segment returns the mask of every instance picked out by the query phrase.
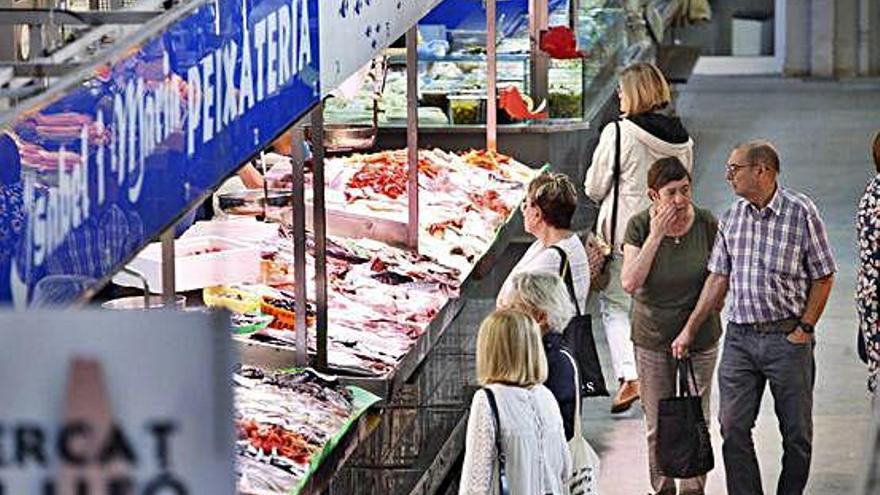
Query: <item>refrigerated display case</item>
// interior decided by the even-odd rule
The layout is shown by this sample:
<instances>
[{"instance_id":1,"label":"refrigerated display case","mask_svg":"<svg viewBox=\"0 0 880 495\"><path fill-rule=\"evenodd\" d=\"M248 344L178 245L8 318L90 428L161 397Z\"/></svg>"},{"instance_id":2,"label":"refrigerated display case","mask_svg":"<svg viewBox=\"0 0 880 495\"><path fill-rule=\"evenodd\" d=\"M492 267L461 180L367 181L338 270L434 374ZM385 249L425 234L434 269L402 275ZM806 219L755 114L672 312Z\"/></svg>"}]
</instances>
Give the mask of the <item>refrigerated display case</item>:
<instances>
[{"instance_id":1,"label":"refrigerated display case","mask_svg":"<svg viewBox=\"0 0 880 495\"><path fill-rule=\"evenodd\" d=\"M619 64L625 43L624 13L620 0L585 0L569 12L569 4L563 3L550 13L551 22L567 22L571 18L582 58L563 60L551 59L546 75L548 90L546 95L533 98L536 107L546 97L551 119L583 120L589 116L590 106L596 104L601 88L609 82ZM419 82L420 124L429 126L446 125L485 125L486 71L485 32L422 24L420 28L423 33L419 56ZM506 21L521 27L498 40L498 87L516 86L523 95L534 95L531 74L532 68L527 17L516 22ZM392 53L386 87L379 98L380 122L387 126L400 125L405 118L404 111L402 55ZM325 117L330 122L366 122L375 96L366 86L353 98L328 100ZM515 123L503 112L499 112L503 124ZM441 42L444 49L432 51L428 46ZM536 121L531 124L550 124ZM528 16L527 12L517 14Z\"/></svg>"}]
</instances>

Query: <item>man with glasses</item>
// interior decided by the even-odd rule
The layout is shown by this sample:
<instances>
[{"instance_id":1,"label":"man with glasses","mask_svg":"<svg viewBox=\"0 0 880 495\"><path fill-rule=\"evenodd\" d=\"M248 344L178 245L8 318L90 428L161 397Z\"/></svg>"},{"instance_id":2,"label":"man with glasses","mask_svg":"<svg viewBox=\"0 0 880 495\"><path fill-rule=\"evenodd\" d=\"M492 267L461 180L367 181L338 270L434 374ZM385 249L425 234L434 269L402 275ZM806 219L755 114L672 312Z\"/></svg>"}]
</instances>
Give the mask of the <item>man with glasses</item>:
<instances>
[{"instance_id":1,"label":"man with glasses","mask_svg":"<svg viewBox=\"0 0 880 495\"><path fill-rule=\"evenodd\" d=\"M782 187L776 182L780 169L778 153L770 141L756 140L737 145L731 153L726 168L726 178L739 197L722 219L708 267L710 272L697 305L672 347L675 357L684 356L702 322L730 291L729 318L719 373L721 431L728 492L732 495L763 495L760 472L752 438L752 433L765 387L769 383L783 440L782 470L775 493L782 495L802 494L808 478L812 451L812 399L815 376L814 347L814 328L822 313L831 289L836 268L823 223L813 202L803 194Z\"/></svg>"}]
</instances>

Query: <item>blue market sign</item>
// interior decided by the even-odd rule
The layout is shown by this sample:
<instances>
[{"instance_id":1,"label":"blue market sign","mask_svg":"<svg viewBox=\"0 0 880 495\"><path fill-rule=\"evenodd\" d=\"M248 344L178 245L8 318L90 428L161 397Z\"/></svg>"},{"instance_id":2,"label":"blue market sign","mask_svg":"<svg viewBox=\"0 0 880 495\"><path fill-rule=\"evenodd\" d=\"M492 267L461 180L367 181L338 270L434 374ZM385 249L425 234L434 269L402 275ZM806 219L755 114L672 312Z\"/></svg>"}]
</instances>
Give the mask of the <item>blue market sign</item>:
<instances>
[{"instance_id":1,"label":"blue market sign","mask_svg":"<svg viewBox=\"0 0 880 495\"><path fill-rule=\"evenodd\" d=\"M43 99L0 130L0 304L14 304L17 308L70 304L93 291L146 243L153 239L258 150L264 147L320 100L318 0L215 0L195 7L160 33L147 35L106 64L95 68L63 94Z\"/></svg>"}]
</instances>

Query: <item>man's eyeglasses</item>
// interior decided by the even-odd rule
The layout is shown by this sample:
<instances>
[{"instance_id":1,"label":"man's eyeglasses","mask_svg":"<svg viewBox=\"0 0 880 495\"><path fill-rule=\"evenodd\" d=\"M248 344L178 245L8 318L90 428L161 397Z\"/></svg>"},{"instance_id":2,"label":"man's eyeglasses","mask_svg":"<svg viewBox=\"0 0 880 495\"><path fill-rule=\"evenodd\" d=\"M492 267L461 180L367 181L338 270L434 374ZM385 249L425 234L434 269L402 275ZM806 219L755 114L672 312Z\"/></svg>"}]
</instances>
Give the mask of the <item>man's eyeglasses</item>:
<instances>
[{"instance_id":1,"label":"man's eyeglasses","mask_svg":"<svg viewBox=\"0 0 880 495\"><path fill-rule=\"evenodd\" d=\"M734 174L738 173L742 169L752 167L758 164L740 164L730 163L725 165L726 172L730 174Z\"/></svg>"}]
</instances>

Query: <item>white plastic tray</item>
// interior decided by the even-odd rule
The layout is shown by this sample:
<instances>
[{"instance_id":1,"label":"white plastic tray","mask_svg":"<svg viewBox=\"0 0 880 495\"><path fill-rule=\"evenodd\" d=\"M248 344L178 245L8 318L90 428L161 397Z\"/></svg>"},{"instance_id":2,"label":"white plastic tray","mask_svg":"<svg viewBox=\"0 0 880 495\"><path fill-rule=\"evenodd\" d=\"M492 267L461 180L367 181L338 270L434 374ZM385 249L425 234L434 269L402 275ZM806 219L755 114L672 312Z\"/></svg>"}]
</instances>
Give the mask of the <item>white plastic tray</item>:
<instances>
[{"instance_id":1,"label":"white plastic tray","mask_svg":"<svg viewBox=\"0 0 880 495\"><path fill-rule=\"evenodd\" d=\"M256 245L214 236L180 238L175 241L175 288L177 292L195 290L211 286L238 283L253 283L258 281L260 274L260 248ZM150 284L151 293L162 293L161 256L161 243L152 243L145 248L128 266L142 272ZM119 285L131 287L143 287L140 280L128 274L121 272L113 277L113 282Z\"/></svg>"}]
</instances>

